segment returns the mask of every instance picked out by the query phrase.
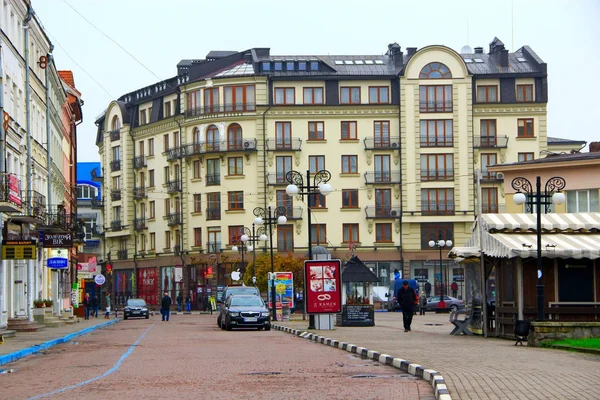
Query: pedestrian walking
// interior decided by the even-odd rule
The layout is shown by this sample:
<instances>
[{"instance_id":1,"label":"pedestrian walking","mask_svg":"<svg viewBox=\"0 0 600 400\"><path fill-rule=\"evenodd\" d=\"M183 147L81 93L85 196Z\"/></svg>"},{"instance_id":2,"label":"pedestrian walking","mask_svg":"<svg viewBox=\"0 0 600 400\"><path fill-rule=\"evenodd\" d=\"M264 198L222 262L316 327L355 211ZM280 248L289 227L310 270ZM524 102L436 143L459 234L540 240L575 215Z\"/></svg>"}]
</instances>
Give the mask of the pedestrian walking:
<instances>
[{"instance_id":1,"label":"pedestrian walking","mask_svg":"<svg viewBox=\"0 0 600 400\"><path fill-rule=\"evenodd\" d=\"M84 309L85 313L84 318L85 320L89 320L91 310L92 306L92 301L89 293L86 293L84 298L83 301Z\"/></svg>"},{"instance_id":2,"label":"pedestrian walking","mask_svg":"<svg viewBox=\"0 0 600 400\"><path fill-rule=\"evenodd\" d=\"M183 299L181 293L179 293L176 299L177 305L177 309L178 311L182 311Z\"/></svg>"},{"instance_id":3,"label":"pedestrian walking","mask_svg":"<svg viewBox=\"0 0 600 400\"><path fill-rule=\"evenodd\" d=\"M110 292L107 292L105 299L105 304L106 308L105 315L105 319L110 319L111 303Z\"/></svg>"},{"instance_id":4,"label":"pedestrian walking","mask_svg":"<svg viewBox=\"0 0 600 400\"><path fill-rule=\"evenodd\" d=\"M457 298L458 297L457 292L458 294L458 285L455 279L451 285L452 294L452 298L453 297Z\"/></svg>"},{"instance_id":5,"label":"pedestrian walking","mask_svg":"<svg viewBox=\"0 0 600 400\"><path fill-rule=\"evenodd\" d=\"M171 298L169 296L167 291L165 291L161 301L161 307L162 321L169 321L170 311L170 309L172 302Z\"/></svg>"},{"instance_id":6,"label":"pedestrian walking","mask_svg":"<svg viewBox=\"0 0 600 400\"><path fill-rule=\"evenodd\" d=\"M425 293L427 298L430 297L431 293L431 283L427 280L425 284Z\"/></svg>"},{"instance_id":7,"label":"pedestrian walking","mask_svg":"<svg viewBox=\"0 0 600 400\"><path fill-rule=\"evenodd\" d=\"M98 317L99 304L100 302L98 296L94 295L92 298L92 316L96 318Z\"/></svg>"},{"instance_id":8,"label":"pedestrian walking","mask_svg":"<svg viewBox=\"0 0 600 400\"><path fill-rule=\"evenodd\" d=\"M186 297L186 311L189 312L191 311L191 299L188 295L188 297Z\"/></svg>"},{"instance_id":9,"label":"pedestrian walking","mask_svg":"<svg viewBox=\"0 0 600 400\"><path fill-rule=\"evenodd\" d=\"M403 323L405 332L409 332L411 329L411 325L414 312L414 308L418 301L418 296L414 289L408 286L408 281L404 280L402 287L398 290L397 299L402 311L403 315Z\"/></svg>"},{"instance_id":10,"label":"pedestrian walking","mask_svg":"<svg viewBox=\"0 0 600 400\"><path fill-rule=\"evenodd\" d=\"M425 315L426 309L427 299L424 291L421 291L421 294L419 298L419 305L420 315Z\"/></svg>"}]
</instances>

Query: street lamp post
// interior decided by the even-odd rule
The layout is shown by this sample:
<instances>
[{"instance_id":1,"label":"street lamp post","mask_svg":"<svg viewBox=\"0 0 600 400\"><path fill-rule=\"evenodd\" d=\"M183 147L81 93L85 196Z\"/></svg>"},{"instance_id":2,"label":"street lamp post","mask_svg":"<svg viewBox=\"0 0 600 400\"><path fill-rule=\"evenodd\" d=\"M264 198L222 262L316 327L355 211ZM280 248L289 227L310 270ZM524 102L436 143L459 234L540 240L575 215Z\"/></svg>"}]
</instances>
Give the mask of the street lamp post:
<instances>
[{"instance_id":1,"label":"street lamp post","mask_svg":"<svg viewBox=\"0 0 600 400\"><path fill-rule=\"evenodd\" d=\"M282 206L276 207L273 211L270 206L266 208L256 207L253 212L256 217L254 223L258 225L266 224L269 233L271 266L271 290L272 312L272 320L277 321L276 310L276 297L274 281L274 264L273 241L273 225L278 224L284 224L287 222L286 213L286 208Z\"/></svg>"},{"instance_id":2,"label":"street lamp post","mask_svg":"<svg viewBox=\"0 0 600 400\"><path fill-rule=\"evenodd\" d=\"M266 242L268 239L265 233L264 227L260 227L257 229L255 229L255 223L252 224L252 231L248 228L244 226L244 234L239 239L244 243L250 242L251 243L246 245L246 250L253 252L253 259L254 271L256 271L256 246L259 241Z\"/></svg>"},{"instance_id":3,"label":"street lamp post","mask_svg":"<svg viewBox=\"0 0 600 400\"><path fill-rule=\"evenodd\" d=\"M534 193L531 183L525 177L517 177L512 180L511 185L517 191L512 200L518 205L526 204L526 212L532 213L535 205L536 216L537 258L538 281L536 286L537 292L537 298L538 320L543 322L544 318L544 287L542 279L542 254L541 221L542 205L544 205L544 213L549 213L552 203L563 204L565 200L565 195L560 191L566 187L566 180L561 177L551 177L545 184L545 191L541 193L541 176L536 176L536 190Z\"/></svg>"},{"instance_id":4,"label":"street lamp post","mask_svg":"<svg viewBox=\"0 0 600 400\"><path fill-rule=\"evenodd\" d=\"M444 290L444 277L443 266L442 251L444 247L451 248L454 243L450 240L446 240L442 239L442 235L440 231L439 240L435 241L431 239L428 244L432 248L439 248L440 262L440 283L441 289L440 300L438 303L438 310L446 310L446 304L444 300L445 291Z\"/></svg>"},{"instance_id":5,"label":"street lamp post","mask_svg":"<svg viewBox=\"0 0 600 400\"><path fill-rule=\"evenodd\" d=\"M328 183L331 178L330 172L326 170L321 170L314 174L312 186L310 183L310 170L306 170L306 185L304 182L303 175L297 171L292 170L286 173L286 181L290 183L286 188L286 193L291 196L300 195L304 198L304 194L308 196L308 256L309 260L313 260L312 247L312 232L311 209L311 196L319 194L326 196L332 192L332 186ZM309 325L308 329L315 329L315 325L314 314L309 314Z\"/></svg>"}]
</instances>

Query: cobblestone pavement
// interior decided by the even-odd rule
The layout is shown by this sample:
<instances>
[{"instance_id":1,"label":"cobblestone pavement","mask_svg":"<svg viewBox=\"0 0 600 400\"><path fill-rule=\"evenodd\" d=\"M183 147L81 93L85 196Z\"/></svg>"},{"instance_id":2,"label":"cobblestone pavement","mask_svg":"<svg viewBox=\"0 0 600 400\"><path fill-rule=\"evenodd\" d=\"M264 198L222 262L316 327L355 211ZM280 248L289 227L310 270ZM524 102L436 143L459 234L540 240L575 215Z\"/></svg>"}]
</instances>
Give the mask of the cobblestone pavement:
<instances>
[{"instance_id":1,"label":"cobblestone pavement","mask_svg":"<svg viewBox=\"0 0 600 400\"><path fill-rule=\"evenodd\" d=\"M600 373L600 356L524 346L514 346L514 341L501 339L466 336L451 336L452 325L448 321L448 315L434 314L414 317L411 332L405 333L402 328L402 313L375 313L375 327L338 327L330 331L307 330L308 321L294 320L277 324L314 333L404 359L438 371L444 377L452 399L600 399L600 387L597 383Z\"/></svg>"}]
</instances>

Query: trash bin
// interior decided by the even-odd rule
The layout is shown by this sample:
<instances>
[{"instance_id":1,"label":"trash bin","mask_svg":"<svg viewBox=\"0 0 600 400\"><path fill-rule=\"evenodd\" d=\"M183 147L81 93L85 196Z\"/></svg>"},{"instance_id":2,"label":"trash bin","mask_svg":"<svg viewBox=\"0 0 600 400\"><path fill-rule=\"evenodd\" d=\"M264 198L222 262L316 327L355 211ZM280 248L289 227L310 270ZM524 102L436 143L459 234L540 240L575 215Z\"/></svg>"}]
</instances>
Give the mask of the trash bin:
<instances>
[{"instance_id":1,"label":"trash bin","mask_svg":"<svg viewBox=\"0 0 600 400\"><path fill-rule=\"evenodd\" d=\"M289 321L290 319L290 309L289 305L283 305L282 308L282 320L285 321Z\"/></svg>"}]
</instances>

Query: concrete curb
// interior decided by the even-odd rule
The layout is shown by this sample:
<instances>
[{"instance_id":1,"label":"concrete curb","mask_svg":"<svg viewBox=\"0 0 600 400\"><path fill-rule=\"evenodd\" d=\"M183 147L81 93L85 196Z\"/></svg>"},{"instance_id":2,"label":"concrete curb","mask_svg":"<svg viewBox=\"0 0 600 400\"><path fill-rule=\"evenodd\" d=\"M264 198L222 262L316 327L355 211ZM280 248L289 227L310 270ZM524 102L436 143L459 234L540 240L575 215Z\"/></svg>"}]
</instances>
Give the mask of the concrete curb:
<instances>
[{"instance_id":1,"label":"concrete curb","mask_svg":"<svg viewBox=\"0 0 600 400\"><path fill-rule=\"evenodd\" d=\"M391 355L385 354L349 343L343 342L327 337L316 335L316 334L283 326L272 324L272 328L281 331L312 341L357 354L365 358L371 359L380 363L394 367L402 371L423 379L429 382L433 388L436 400L452 400L443 376L435 370L426 368L418 364L412 363L403 359L394 357Z\"/></svg>"},{"instance_id":2,"label":"concrete curb","mask_svg":"<svg viewBox=\"0 0 600 400\"><path fill-rule=\"evenodd\" d=\"M22 349L5 355L0 356L0 366L17 360L27 356L47 349L54 346L68 342L77 337L91 332L95 330L109 326L120 321L120 319L116 319L107 322L95 325L73 333L45 342L41 344Z\"/></svg>"}]
</instances>

